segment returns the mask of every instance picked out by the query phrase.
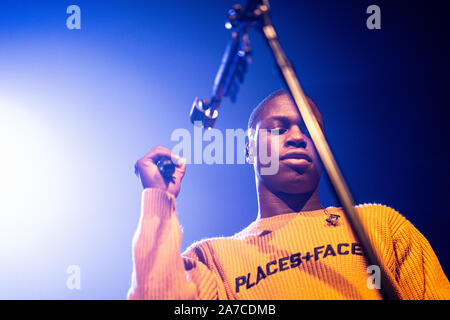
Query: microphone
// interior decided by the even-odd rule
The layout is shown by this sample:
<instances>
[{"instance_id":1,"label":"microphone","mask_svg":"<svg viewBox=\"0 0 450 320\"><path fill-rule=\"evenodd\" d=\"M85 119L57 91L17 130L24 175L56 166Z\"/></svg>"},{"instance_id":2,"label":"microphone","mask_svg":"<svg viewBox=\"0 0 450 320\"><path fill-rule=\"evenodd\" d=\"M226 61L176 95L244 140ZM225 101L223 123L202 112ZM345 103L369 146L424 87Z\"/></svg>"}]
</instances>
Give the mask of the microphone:
<instances>
[{"instance_id":1,"label":"microphone","mask_svg":"<svg viewBox=\"0 0 450 320\"><path fill-rule=\"evenodd\" d=\"M170 181L175 171L175 165L171 159L169 157L163 156L157 161L156 165L158 168L161 174L166 181Z\"/></svg>"},{"instance_id":2,"label":"microphone","mask_svg":"<svg viewBox=\"0 0 450 320\"><path fill-rule=\"evenodd\" d=\"M228 12L228 19L224 26L232 31L232 37L227 46L224 53L213 84L212 96L211 100L195 98L190 111L190 119L193 124L199 120L207 128L212 128L218 116L217 110L220 106L223 97L229 96L231 101L234 103L239 89L239 83L243 82L247 67L251 62L251 49L249 43L248 30L253 24L258 22L257 8L265 1L259 0L249 0L246 5L245 9L238 5L234 5Z\"/></svg>"}]
</instances>

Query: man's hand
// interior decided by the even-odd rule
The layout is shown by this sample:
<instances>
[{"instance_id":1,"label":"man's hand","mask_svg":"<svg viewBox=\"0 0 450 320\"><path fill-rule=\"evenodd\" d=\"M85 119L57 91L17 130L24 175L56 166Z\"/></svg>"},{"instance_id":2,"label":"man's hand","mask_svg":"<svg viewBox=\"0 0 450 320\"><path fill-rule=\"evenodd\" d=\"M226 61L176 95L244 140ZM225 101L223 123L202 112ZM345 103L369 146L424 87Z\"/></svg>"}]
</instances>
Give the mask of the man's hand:
<instances>
[{"instance_id":1,"label":"man's hand","mask_svg":"<svg viewBox=\"0 0 450 320\"><path fill-rule=\"evenodd\" d=\"M142 158L137 161L135 167L136 173L140 178L144 189L147 188L158 188L167 191L177 197L180 191L181 181L184 176L186 169L186 159L181 158L166 148L161 146L156 146L147 154ZM162 156L170 157L176 166L172 181L166 181L161 174L156 164Z\"/></svg>"}]
</instances>

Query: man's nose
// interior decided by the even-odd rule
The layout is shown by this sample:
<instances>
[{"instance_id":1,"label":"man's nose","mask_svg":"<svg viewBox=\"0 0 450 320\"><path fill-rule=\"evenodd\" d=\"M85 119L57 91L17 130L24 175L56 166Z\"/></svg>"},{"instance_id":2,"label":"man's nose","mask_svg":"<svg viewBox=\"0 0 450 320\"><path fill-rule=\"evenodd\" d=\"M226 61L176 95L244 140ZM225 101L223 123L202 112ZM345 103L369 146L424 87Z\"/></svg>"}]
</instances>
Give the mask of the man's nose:
<instances>
[{"instance_id":1,"label":"man's nose","mask_svg":"<svg viewBox=\"0 0 450 320\"><path fill-rule=\"evenodd\" d=\"M292 125L288 132L286 143L287 146L291 146L299 148L306 148L307 144L306 135L300 130L299 126L295 125L293 127Z\"/></svg>"}]
</instances>

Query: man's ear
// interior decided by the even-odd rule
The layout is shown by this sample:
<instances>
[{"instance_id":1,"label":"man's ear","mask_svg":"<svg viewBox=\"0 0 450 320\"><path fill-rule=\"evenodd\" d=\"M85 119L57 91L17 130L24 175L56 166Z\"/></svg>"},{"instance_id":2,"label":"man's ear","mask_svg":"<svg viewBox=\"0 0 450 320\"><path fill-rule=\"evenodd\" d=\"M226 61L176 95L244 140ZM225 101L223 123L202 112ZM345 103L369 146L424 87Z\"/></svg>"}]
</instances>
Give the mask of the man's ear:
<instances>
[{"instance_id":1,"label":"man's ear","mask_svg":"<svg viewBox=\"0 0 450 320\"><path fill-rule=\"evenodd\" d=\"M246 140L245 155L246 162L249 164L253 164L254 163L255 143L256 137L255 139L256 131L256 130L252 128L248 128L246 136Z\"/></svg>"},{"instance_id":2,"label":"man's ear","mask_svg":"<svg viewBox=\"0 0 450 320\"><path fill-rule=\"evenodd\" d=\"M249 164L253 164L254 158L253 154L254 152L253 144L251 144L248 142L246 143L245 152L245 158L247 163Z\"/></svg>"}]
</instances>

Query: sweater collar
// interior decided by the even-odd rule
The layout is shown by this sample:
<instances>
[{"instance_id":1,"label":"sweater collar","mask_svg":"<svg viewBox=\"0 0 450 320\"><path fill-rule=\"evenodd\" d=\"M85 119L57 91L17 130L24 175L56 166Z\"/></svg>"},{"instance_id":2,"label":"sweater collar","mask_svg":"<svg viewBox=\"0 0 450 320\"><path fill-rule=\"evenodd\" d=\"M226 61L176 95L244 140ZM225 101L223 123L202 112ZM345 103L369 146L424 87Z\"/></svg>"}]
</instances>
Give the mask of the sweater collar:
<instances>
[{"instance_id":1,"label":"sweater collar","mask_svg":"<svg viewBox=\"0 0 450 320\"><path fill-rule=\"evenodd\" d=\"M236 236L240 235L245 236L256 236L270 232L274 231L295 220L300 219L312 219L324 217L326 216L325 210L330 214L342 211L342 208L339 208L330 206L324 209L321 209L309 211L304 211L288 213L281 214L266 218L259 218L254 221L246 228L237 234Z\"/></svg>"}]
</instances>

